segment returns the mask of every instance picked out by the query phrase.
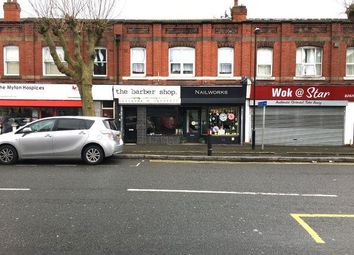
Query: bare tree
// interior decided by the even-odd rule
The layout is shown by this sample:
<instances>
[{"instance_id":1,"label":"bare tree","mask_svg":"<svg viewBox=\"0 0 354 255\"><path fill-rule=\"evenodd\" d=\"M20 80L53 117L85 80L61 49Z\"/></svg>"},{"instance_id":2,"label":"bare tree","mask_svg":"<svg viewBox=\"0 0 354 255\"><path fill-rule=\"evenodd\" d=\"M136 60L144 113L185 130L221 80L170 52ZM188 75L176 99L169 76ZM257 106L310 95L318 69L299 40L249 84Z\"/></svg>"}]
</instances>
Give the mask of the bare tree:
<instances>
[{"instance_id":1,"label":"bare tree","mask_svg":"<svg viewBox=\"0 0 354 255\"><path fill-rule=\"evenodd\" d=\"M82 104L83 114L89 116L94 116L94 109L92 93L92 80L94 68L94 63L96 55L95 48L109 25L109 18L114 9L116 0L30 0L30 3L38 18L36 19L38 32L42 35L48 46L52 57L59 71L73 79L77 85L80 93ZM64 59L61 58L56 49L58 46L62 47L64 52Z\"/></svg>"},{"instance_id":2,"label":"bare tree","mask_svg":"<svg viewBox=\"0 0 354 255\"><path fill-rule=\"evenodd\" d=\"M347 16L350 21L354 22L354 0L343 0L343 1L345 8L345 12Z\"/></svg>"}]
</instances>

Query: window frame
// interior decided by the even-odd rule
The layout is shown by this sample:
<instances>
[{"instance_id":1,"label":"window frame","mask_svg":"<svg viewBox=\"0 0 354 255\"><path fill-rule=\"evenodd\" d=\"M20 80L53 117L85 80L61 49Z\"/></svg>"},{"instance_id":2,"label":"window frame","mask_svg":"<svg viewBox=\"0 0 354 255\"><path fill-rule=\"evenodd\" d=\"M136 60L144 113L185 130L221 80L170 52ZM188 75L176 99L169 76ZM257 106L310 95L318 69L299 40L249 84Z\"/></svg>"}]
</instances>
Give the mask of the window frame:
<instances>
[{"instance_id":1,"label":"window frame","mask_svg":"<svg viewBox=\"0 0 354 255\"><path fill-rule=\"evenodd\" d=\"M46 63L51 63L55 65L57 67L55 64L54 60L51 55L50 52L50 50L48 46L42 48L42 62L43 76L52 77L66 76L65 75L65 74L60 72L58 68L57 68L59 72L58 74L47 74L46 71ZM45 55L47 48L50 57L52 61L49 61L51 62L45 60ZM58 54L58 50L62 50L63 56L64 59L64 56L65 58L64 53L65 55L63 47L57 46L56 49L58 55L60 56L60 54ZM67 62L63 59L62 62L63 63L65 64Z\"/></svg>"},{"instance_id":2,"label":"window frame","mask_svg":"<svg viewBox=\"0 0 354 255\"><path fill-rule=\"evenodd\" d=\"M178 77L194 77L195 75L195 62L196 58L195 54L195 48L191 47L172 47L170 48L169 49L168 59L169 67L169 76ZM193 51L193 59L192 63L187 61L182 61L180 62L171 60L172 51L177 51L175 52L181 51L179 52L188 51ZM173 73L171 68L173 64L179 64L180 66L180 72L178 73ZM192 73L183 73L185 69L185 65L189 65L192 64Z\"/></svg>"},{"instance_id":3,"label":"window frame","mask_svg":"<svg viewBox=\"0 0 354 255\"><path fill-rule=\"evenodd\" d=\"M225 77L233 77L234 75L234 48L232 47L222 47L218 48L218 76ZM222 61L221 56L222 55L221 52L224 51L228 51L226 50L231 50L232 54L231 55L231 61L229 62L220 62ZM231 64L231 72L229 73L221 73L221 64Z\"/></svg>"},{"instance_id":4,"label":"window frame","mask_svg":"<svg viewBox=\"0 0 354 255\"><path fill-rule=\"evenodd\" d=\"M133 76L146 76L146 48L142 47L133 47L131 48L130 49L130 75ZM143 62L135 62L134 59L134 52L139 50L143 50L144 56ZM134 64L144 64L143 73L134 73L133 70L134 70L133 67Z\"/></svg>"},{"instance_id":5,"label":"window frame","mask_svg":"<svg viewBox=\"0 0 354 255\"><path fill-rule=\"evenodd\" d=\"M107 77L108 73L108 52L107 48L103 47L95 47L95 56L94 65L99 64L97 63L101 63L105 64L105 74L95 74L95 67L93 70L93 76L96 77ZM96 54L97 54L96 50L105 50L105 60L101 61L96 61Z\"/></svg>"},{"instance_id":6,"label":"window frame","mask_svg":"<svg viewBox=\"0 0 354 255\"><path fill-rule=\"evenodd\" d=\"M311 46L305 46L303 47L298 47L296 50L296 65L295 76L301 78L313 78L322 77L323 75L323 69L322 71L323 65L323 48L319 47ZM314 50L315 61L312 63L303 63L302 60L303 59L302 55L304 54L304 50ZM305 66L310 66L312 65L314 66L315 74L308 75L304 74ZM317 63L317 54L319 51L320 55L321 61ZM320 74L317 74L317 65L320 65ZM301 74L298 73L298 66L301 65ZM298 58L298 54L301 49L301 55L299 60Z\"/></svg>"},{"instance_id":7,"label":"window frame","mask_svg":"<svg viewBox=\"0 0 354 255\"><path fill-rule=\"evenodd\" d=\"M256 76L260 78L269 78L273 77L273 48L267 47L261 47L257 49L257 61ZM270 63L260 63L262 58L260 55L262 52L266 52L266 51L271 53L270 56L271 56ZM270 66L270 73L265 75L264 74L260 74L259 69L260 66Z\"/></svg>"},{"instance_id":8,"label":"window frame","mask_svg":"<svg viewBox=\"0 0 354 255\"><path fill-rule=\"evenodd\" d=\"M20 65L19 46L13 45L9 45L11 46L4 46L3 54L4 58L4 76L19 76L20 74ZM12 48L13 49L17 49L17 60L8 60L7 57L7 50ZM11 63L18 63L18 71L17 73L9 74L8 71L8 64Z\"/></svg>"},{"instance_id":9,"label":"window frame","mask_svg":"<svg viewBox=\"0 0 354 255\"><path fill-rule=\"evenodd\" d=\"M348 52L349 50L353 51L353 55L354 53L354 47L347 47L346 52L346 67L345 65L346 72L345 70L346 74L345 72L346 77L353 78L354 78L354 72L353 70L353 74L348 74L348 65L354 66L354 62L348 62Z\"/></svg>"}]
</instances>

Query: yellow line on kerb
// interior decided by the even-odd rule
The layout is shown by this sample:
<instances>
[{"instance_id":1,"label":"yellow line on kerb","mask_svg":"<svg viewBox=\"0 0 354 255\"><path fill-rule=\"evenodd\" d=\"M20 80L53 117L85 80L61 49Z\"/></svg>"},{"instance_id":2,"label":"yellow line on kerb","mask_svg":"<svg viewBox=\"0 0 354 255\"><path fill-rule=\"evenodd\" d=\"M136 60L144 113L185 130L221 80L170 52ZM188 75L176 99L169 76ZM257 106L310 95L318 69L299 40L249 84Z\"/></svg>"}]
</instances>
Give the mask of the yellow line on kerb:
<instances>
[{"instance_id":1,"label":"yellow line on kerb","mask_svg":"<svg viewBox=\"0 0 354 255\"><path fill-rule=\"evenodd\" d=\"M290 214L309 234L315 241L316 243L320 244L324 244L325 242L317 233L314 229L309 226L302 218L354 218L354 215L336 214Z\"/></svg>"},{"instance_id":2,"label":"yellow line on kerb","mask_svg":"<svg viewBox=\"0 0 354 255\"><path fill-rule=\"evenodd\" d=\"M155 159L150 159L149 162L152 163L166 163L177 164L181 163L181 164L185 163L192 164L223 164L236 165L234 164L241 165L259 164L264 165L266 164L271 165L277 164L282 165L312 165L316 164L321 165L325 165L354 166L354 163L348 163L342 162L344 163L337 162L339 163L333 162L332 163L326 162L320 162L316 163L310 162L252 162L232 161L212 161L192 160L167 160L169 159L161 160Z\"/></svg>"}]
</instances>

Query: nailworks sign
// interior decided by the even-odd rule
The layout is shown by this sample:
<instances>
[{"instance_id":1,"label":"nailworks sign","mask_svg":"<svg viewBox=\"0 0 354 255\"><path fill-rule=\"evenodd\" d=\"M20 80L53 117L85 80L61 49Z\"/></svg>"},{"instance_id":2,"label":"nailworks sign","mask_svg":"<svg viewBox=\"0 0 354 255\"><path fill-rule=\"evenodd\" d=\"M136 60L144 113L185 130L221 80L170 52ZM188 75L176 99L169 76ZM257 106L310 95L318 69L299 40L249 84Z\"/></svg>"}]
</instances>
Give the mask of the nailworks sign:
<instances>
[{"instance_id":1,"label":"nailworks sign","mask_svg":"<svg viewBox=\"0 0 354 255\"><path fill-rule=\"evenodd\" d=\"M347 101L354 101L354 86L342 86L338 85L330 86L267 86L263 85L257 86L256 95L256 100L271 100L270 104L287 105L339 105L345 103L345 105ZM253 96L253 90L250 95Z\"/></svg>"},{"instance_id":2,"label":"nailworks sign","mask_svg":"<svg viewBox=\"0 0 354 255\"><path fill-rule=\"evenodd\" d=\"M217 104L219 103L226 104L244 103L245 101L244 89L240 86L233 86L213 86L207 87L203 86L193 87L182 87L181 90L182 100L182 104L196 104L213 103Z\"/></svg>"},{"instance_id":3,"label":"nailworks sign","mask_svg":"<svg viewBox=\"0 0 354 255\"><path fill-rule=\"evenodd\" d=\"M59 84L0 84L0 99L3 100L80 100L80 97L78 89L76 85L68 84L69 85Z\"/></svg>"},{"instance_id":4,"label":"nailworks sign","mask_svg":"<svg viewBox=\"0 0 354 255\"><path fill-rule=\"evenodd\" d=\"M126 105L177 105L181 104L181 97L180 86L144 86L124 85L126 86L120 85L115 85L114 88L114 97L119 99L119 104Z\"/></svg>"}]
</instances>

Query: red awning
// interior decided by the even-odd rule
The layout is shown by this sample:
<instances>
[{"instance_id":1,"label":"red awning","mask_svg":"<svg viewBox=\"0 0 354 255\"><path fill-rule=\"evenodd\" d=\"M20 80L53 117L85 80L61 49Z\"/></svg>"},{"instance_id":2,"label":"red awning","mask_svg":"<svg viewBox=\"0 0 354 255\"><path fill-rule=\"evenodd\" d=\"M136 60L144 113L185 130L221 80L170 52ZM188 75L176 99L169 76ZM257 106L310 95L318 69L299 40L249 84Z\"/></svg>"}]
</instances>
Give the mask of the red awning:
<instances>
[{"instance_id":1,"label":"red awning","mask_svg":"<svg viewBox=\"0 0 354 255\"><path fill-rule=\"evenodd\" d=\"M75 100L24 100L0 100L0 106L27 107L80 107L82 106L81 101Z\"/></svg>"}]
</instances>

